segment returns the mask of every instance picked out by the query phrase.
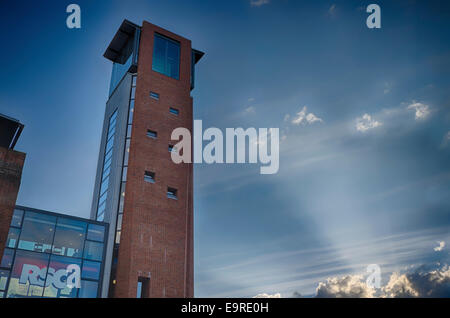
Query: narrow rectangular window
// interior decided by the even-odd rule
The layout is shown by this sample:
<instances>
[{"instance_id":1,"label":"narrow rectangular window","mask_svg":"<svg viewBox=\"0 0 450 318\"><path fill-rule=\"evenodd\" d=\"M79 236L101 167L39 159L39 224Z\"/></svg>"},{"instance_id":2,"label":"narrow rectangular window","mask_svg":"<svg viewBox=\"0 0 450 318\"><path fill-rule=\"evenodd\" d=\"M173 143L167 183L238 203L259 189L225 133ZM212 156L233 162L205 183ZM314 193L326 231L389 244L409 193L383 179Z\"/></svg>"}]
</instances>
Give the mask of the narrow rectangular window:
<instances>
[{"instance_id":1,"label":"narrow rectangular window","mask_svg":"<svg viewBox=\"0 0 450 318\"><path fill-rule=\"evenodd\" d=\"M170 106L169 112L173 114L178 116L179 114L179 110L175 108L171 107Z\"/></svg>"},{"instance_id":2,"label":"narrow rectangular window","mask_svg":"<svg viewBox=\"0 0 450 318\"><path fill-rule=\"evenodd\" d=\"M136 298L149 298L149 291L150 279L145 277L139 277L138 280L137 287L137 291Z\"/></svg>"},{"instance_id":3,"label":"narrow rectangular window","mask_svg":"<svg viewBox=\"0 0 450 318\"><path fill-rule=\"evenodd\" d=\"M159 94L154 92L150 92L150 97L156 100L159 100Z\"/></svg>"},{"instance_id":4,"label":"narrow rectangular window","mask_svg":"<svg viewBox=\"0 0 450 318\"><path fill-rule=\"evenodd\" d=\"M168 186L167 193L167 197L173 199L177 199L177 189L169 187Z\"/></svg>"},{"instance_id":5,"label":"narrow rectangular window","mask_svg":"<svg viewBox=\"0 0 450 318\"><path fill-rule=\"evenodd\" d=\"M155 139L157 138L157 132L150 130L147 131L147 136Z\"/></svg>"},{"instance_id":6,"label":"narrow rectangular window","mask_svg":"<svg viewBox=\"0 0 450 318\"><path fill-rule=\"evenodd\" d=\"M155 181L155 174L154 172L146 171L145 170L144 177L144 181L152 183L156 182Z\"/></svg>"}]
</instances>

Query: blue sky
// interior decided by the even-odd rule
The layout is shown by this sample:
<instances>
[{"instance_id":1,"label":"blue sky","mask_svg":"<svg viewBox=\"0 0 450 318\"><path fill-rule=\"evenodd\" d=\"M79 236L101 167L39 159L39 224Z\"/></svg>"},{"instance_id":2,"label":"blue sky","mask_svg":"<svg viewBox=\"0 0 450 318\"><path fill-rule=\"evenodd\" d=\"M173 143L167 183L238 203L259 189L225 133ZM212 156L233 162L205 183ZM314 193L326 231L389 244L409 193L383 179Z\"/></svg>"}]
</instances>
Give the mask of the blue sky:
<instances>
[{"instance_id":1,"label":"blue sky","mask_svg":"<svg viewBox=\"0 0 450 318\"><path fill-rule=\"evenodd\" d=\"M375 1L381 8L381 29L367 29L365 7L374 1L289 1L285 0L185 1L77 1L82 11L82 28L76 31L65 27L67 1L28 1L2 2L0 26L4 46L0 53L0 112L20 120L26 127L16 148L27 153L18 204L85 217L89 216L105 104L108 92L111 63L101 56L124 18L139 24L146 20L191 39L194 47L207 53L197 65L194 99L194 118L203 120L203 127L280 127L280 171L274 175L259 175L259 165L195 165L195 296L253 296L262 292L290 297L295 292L308 296L315 295L318 283L335 276L364 274L367 264L381 265L383 283L387 283L391 273L426 264L449 264L450 220L450 33L448 5L432 1ZM435 251L440 241L444 247Z\"/></svg>"}]
</instances>

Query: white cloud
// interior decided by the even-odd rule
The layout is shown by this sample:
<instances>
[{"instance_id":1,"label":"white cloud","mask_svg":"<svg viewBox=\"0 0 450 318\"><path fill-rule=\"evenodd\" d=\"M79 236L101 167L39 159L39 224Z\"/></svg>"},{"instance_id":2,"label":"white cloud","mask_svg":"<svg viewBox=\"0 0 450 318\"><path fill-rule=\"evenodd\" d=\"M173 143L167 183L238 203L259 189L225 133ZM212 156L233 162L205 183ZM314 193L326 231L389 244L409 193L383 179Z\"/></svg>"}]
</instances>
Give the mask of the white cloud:
<instances>
[{"instance_id":1,"label":"white cloud","mask_svg":"<svg viewBox=\"0 0 450 318\"><path fill-rule=\"evenodd\" d=\"M428 105L422 103L416 102L414 102L408 106L407 109L410 109L415 110L415 119L418 120L425 119L430 114L430 110Z\"/></svg>"},{"instance_id":2,"label":"white cloud","mask_svg":"<svg viewBox=\"0 0 450 318\"><path fill-rule=\"evenodd\" d=\"M267 4L271 1L269 0L250 0L250 5L253 7L259 7L263 5Z\"/></svg>"},{"instance_id":3,"label":"white cloud","mask_svg":"<svg viewBox=\"0 0 450 318\"><path fill-rule=\"evenodd\" d=\"M247 107L244 111L245 114L254 114L256 110L255 107L251 106Z\"/></svg>"},{"instance_id":4,"label":"white cloud","mask_svg":"<svg viewBox=\"0 0 450 318\"><path fill-rule=\"evenodd\" d=\"M392 274L388 283L383 289L383 297L397 297L395 298L404 297L450 297L450 269L447 265L442 268L423 272L418 271L411 273L402 274L394 273Z\"/></svg>"},{"instance_id":5,"label":"white cloud","mask_svg":"<svg viewBox=\"0 0 450 318\"><path fill-rule=\"evenodd\" d=\"M270 294L264 293L260 293L262 294L258 294L252 298L281 298L281 294L280 293Z\"/></svg>"},{"instance_id":6,"label":"white cloud","mask_svg":"<svg viewBox=\"0 0 450 318\"><path fill-rule=\"evenodd\" d=\"M249 100L247 101L252 102L256 99L252 97L250 98L247 99Z\"/></svg>"},{"instance_id":7,"label":"white cloud","mask_svg":"<svg viewBox=\"0 0 450 318\"><path fill-rule=\"evenodd\" d=\"M363 116L356 119L356 129L361 132L365 132L370 129L372 129L378 127L382 125L382 123L373 119L372 118L369 114L364 114Z\"/></svg>"},{"instance_id":8,"label":"white cloud","mask_svg":"<svg viewBox=\"0 0 450 318\"><path fill-rule=\"evenodd\" d=\"M328 278L326 282L320 282L316 290L316 297L323 298L373 298L375 293L375 289L367 285L365 281L361 275L348 275L341 277L334 277Z\"/></svg>"},{"instance_id":9,"label":"white cloud","mask_svg":"<svg viewBox=\"0 0 450 318\"><path fill-rule=\"evenodd\" d=\"M306 124L306 123L311 124L315 122L323 122L323 120L312 113L307 113L307 108L308 107L304 106L301 111L297 113L294 117L291 122L295 125ZM285 115L285 120L289 120L289 115Z\"/></svg>"},{"instance_id":10,"label":"white cloud","mask_svg":"<svg viewBox=\"0 0 450 318\"><path fill-rule=\"evenodd\" d=\"M401 274L396 272L392 273L387 284L377 291L373 288L368 286L361 275L349 275L341 277L336 277L328 278L326 282L320 282L316 290L316 297L341 298L349 297L356 298L370 298L374 297L393 298L418 297L450 297L450 267L446 265L439 269L429 270L417 270L413 272Z\"/></svg>"},{"instance_id":11,"label":"white cloud","mask_svg":"<svg viewBox=\"0 0 450 318\"><path fill-rule=\"evenodd\" d=\"M435 246L434 251L438 252L443 250L445 246L445 241L438 241L437 243L440 245L436 247Z\"/></svg>"}]
</instances>

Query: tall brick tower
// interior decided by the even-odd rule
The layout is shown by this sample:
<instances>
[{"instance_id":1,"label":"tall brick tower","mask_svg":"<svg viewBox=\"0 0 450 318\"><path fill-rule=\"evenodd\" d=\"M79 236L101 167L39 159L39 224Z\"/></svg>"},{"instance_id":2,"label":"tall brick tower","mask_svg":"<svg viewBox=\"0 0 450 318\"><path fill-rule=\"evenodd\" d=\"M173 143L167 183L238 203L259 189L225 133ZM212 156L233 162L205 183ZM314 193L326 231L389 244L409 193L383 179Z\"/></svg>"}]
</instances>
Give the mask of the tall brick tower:
<instances>
[{"instance_id":1,"label":"tall brick tower","mask_svg":"<svg viewBox=\"0 0 450 318\"><path fill-rule=\"evenodd\" d=\"M186 127L192 132L193 118L193 101L190 93L194 86L194 66L204 54L191 48L191 41L145 21L139 26L125 19L105 52L104 56L113 62L109 97L106 107L92 207L91 218L110 223L110 231L106 255L102 297L193 297L193 164L174 164L171 159L174 141L169 138L176 127Z\"/></svg>"},{"instance_id":2,"label":"tall brick tower","mask_svg":"<svg viewBox=\"0 0 450 318\"><path fill-rule=\"evenodd\" d=\"M22 131L24 126L14 119L4 115L0 114L0 221L0 258L2 257L15 205L20 185L23 166L25 159L25 153L19 152L14 150L14 147Z\"/></svg>"}]
</instances>

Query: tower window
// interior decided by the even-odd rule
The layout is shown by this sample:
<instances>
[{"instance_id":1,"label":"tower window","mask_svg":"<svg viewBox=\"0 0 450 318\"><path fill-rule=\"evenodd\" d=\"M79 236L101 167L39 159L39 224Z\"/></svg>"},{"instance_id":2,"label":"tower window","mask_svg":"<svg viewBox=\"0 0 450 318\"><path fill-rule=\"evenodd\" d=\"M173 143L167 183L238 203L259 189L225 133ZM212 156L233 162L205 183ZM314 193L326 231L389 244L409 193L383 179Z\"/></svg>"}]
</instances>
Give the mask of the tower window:
<instances>
[{"instance_id":1,"label":"tower window","mask_svg":"<svg viewBox=\"0 0 450 318\"><path fill-rule=\"evenodd\" d=\"M168 186L167 193L167 197L173 199L177 199L177 189L169 187Z\"/></svg>"},{"instance_id":2,"label":"tower window","mask_svg":"<svg viewBox=\"0 0 450 318\"><path fill-rule=\"evenodd\" d=\"M159 100L159 94L154 92L150 92L150 97L156 100Z\"/></svg>"},{"instance_id":3,"label":"tower window","mask_svg":"<svg viewBox=\"0 0 450 318\"><path fill-rule=\"evenodd\" d=\"M136 298L149 298L149 291L150 279L146 277L139 277L138 280L137 287L137 291Z\"/></svg>"},{"instance_id":4,"label":"tower window","mask_svg":"<svg viewBox=\"0 0 450 318\"><path fill-rule=\"evenodd\" d=\"M178 116L179 114L179 110L175 108L171 107L170 106L169 112L173 114Z\"/></svg>"},{"instance_id":5,"label":"tower window","mask_svg":"<svg viewBox=\"0 0 450 318\"><path fill-rule=\"evenodd\" d=\"M179 80L180 55L180 43L176 41L166 37L159 34L155 34L154 39L154 46L152 64L152 70L173 78Z\"/></svg>"},{"instance_id":6,"label":"tower window","mask_svg":"<svg viewBox=\"0 0 450 318\"><path fill-rule=\"evenodd\" d=\"M157 132L150 130L147 131L147 136L155 139L157 138Z\"/></svg>"},{"instance_id":7,"label":"tower window","mask_svg":"<svg viewBox=\"0 0 450 318\"><path fill-rule=\"evenodd\" d=\"M155 181L155 174L154 172L146 171L145 170L144 177L144 181L151 183L154 183Z\"/></svg>"}]
</instances>

